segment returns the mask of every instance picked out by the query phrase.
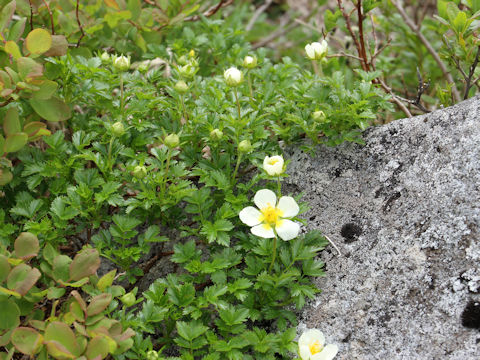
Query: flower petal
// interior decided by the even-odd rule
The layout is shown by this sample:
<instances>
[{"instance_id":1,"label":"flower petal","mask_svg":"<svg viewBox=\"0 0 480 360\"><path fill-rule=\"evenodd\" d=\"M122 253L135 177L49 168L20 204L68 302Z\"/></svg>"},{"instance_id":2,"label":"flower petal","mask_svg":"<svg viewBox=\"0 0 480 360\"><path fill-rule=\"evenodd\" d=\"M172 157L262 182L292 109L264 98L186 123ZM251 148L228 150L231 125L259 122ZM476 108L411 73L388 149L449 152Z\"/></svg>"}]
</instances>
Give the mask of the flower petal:
<instances>
[{"instance_id":1,"label":"flower petal","mask_svg":"<svg viewBox=\"0 0 480 360\"><path fill-rule=\"evenodd\" d=\"M299 354L301 359L304 360L310 360L311 354L310 350L308 345L299 345Z\"/></svg>"},{"instance_id":2,"label":"flower petal","mask_svg":"<svg viewBox=\"0 0 480 360\"><path fill-rule=\"evenodd\" d=\"M269 206L274 207L276 206L276 196L274 192L268 189L264 189L257 191L257 192L254 197L254 202L257 207L261 210Z\"/></svg>"},{"instance_id":3,"label":"flower petal","mask_svg":"<svg viewBox=\"0 0 480 360\"><path fill-rule=\"evenodd\" d=\"M287 196L282 196L279 201L277 207L279 209L282 211L282 217L286 218L290 218L296 216L299 212L299 207L293 197Z\"/></svg>"},{"instance_id":4,"label":"flower petal","mask_svg":"<svg viewBox=\"0 0 480 360\"><path fill-rule=\"evenodd\" d=\"M255 235L264 238L274 238L275 236L273 229L273 228L264 224L259 224L261 225L257 225L251 228L251 232Z\"/></svg>"},{"instance_id":5,"label":"flower petal","mask_svg":"<svg viewBox=\"0 0 480 360\"><path fill-rule=\"evenodd\" d=\"M286 241L293 239L298 236L299 231L300 229L300 225L290 220L286 219L282 219L276 227L275 229L280 238Z\"/></svg>"},{"instance_id":6,"label":"flower petal","mask_svg":"<svg viewBox=\"0 0 480 360\"><path fill-rule=\"evenodd\" d=\"M325 338L323 334L320 330L316 329L309 329L304 332L303 332L298 341L299 346L304 345L308 346L318 340L322 346L325 342Z\"/></svg>"},{"instance_id":7,"label":"flower petal","mask_svg":"<svg viewBox=\"0 0 480 360\"><path fill-rule=\"evenodd\" d=\"M338 346L333 344L329 344L319 353L311 357L311 360L331 360L335 357L338 352Z\"/></svg>"},{"instance_id":8,"label":"flower petal","mask_svg":"<svg viewBox=\"0 0 480 360\"><path fill-rule=\"evenodd\" d=\"M239 216L240 220L244 223L249 226L254 226L259 224L263 221L261 220L263 216L259 210L254 207L250 206L248 206L240 211Z\"/></svg>"}]
</instances>

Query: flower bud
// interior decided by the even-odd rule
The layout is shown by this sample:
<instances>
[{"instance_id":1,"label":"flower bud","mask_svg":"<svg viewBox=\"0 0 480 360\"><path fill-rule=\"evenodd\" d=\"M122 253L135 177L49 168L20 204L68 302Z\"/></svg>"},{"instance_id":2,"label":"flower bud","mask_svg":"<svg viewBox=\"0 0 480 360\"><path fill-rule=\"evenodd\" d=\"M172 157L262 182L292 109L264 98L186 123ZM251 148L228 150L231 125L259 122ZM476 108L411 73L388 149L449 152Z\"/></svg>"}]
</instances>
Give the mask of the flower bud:
<instances>
[{"instance_id":1,"label":"flower bud","mask_svg":"<svg viewBox=\"0 0 480 360\"><path fill-rule=\"evenodd\" d=\"M112 125L111 130L113 135L118 137L122 136L125 132L125 130L124 126L122 122L118 121L119 122L116 122Z\"/></svg>"},{"instance_id":2,"label":"flower bud","mask_svg":"<svg viewBox=\"0 0 480 360\"><path fill-rule=\"evenodd\" d=\"M187 64L187 60L186 56L183 55L177 59L177 63L181 65L185 65Z\"/></svg>"},{"instance_id":3,"label":"flower bud","mask_svg":"<svg viewBox=\"0 0 480 360\"><path fill-rule=\"evenodd\" d=\"M149 351L148 351L146 355L146 360L158 360L159 358L157 351L153 350Z\"/></svg>"},{"instance_id":4,"label":"flower bud","mask_svg":"<svg viewBox=\"0 0 480 360\"><path fill-rule=\"evenodd\" d=\"M195 51L192 49L191 51L190 49L189 56L193 58L195 55Z\"/></svg>"},{"instance_id":5,"label":"flower bud","mask_svg":"<svg viewBox=\"0 0 480 360\"><path fill-rule=\"evenodd\" d=\"M267 174L271 176L278 176L284 172L284 160L282 156L277 155L270 157L266 156L263 163L263 167Z\"/></svg>"},{"instance_id":6,"label":"flower bud","mask_svg":"<svg viewBox=\"0 0 480 360\"><path fill-rule=\"evenodd\" d=\"M323 39L321 43L317 42L312 43L305 46L305 49L307 57L311 60L322 60L327 55L328 51L328 43L324 40Z\"/></svg>"},{"instance_id":7,"label":"flower bud","mask_svg":"<svg viewBox=\"0 0 480 360\"><path fill-rule=\"evenodd\" d=\"M220 140L223 136L223 132L220 129L216 128L217 129L213 129L210 133L210 138L215 141L216 141Z\"/></svg>"},{"instance_id":8,"label":"flower bud","mask_svg":"<svg viewBox=\"0 0 480 360\"><path fill-rule=\"evenodd\" d=\"M114 57L113 64L115 69L119 70L120 71L127 71L130 67L130 57L126 58L128 57L122 55L118 57Z\"/></svg>"},{"instance_id":9,"label":"flower bud","mask_svg":"<svg viewBox=\"0 0 480 360\"><path fill-rule=\"evenodd\" d=\"M120 299L125 306L129 307L135 304L136 300L135 295L131 292L124 294Z\"/></svg>"},{"instance_id":10,"label":"flower bud","mask_svg":"<svg viewBox=\"0 0 480 360\"><path fill-rule=\"evenodd\" d=\"M185 81L181 80L175 84L174 88L178 93L182 94L186 93L189 89L189 88Z\"/></svg>"},{"instance_id":11,"label":"flower bud","mask_svg":"<svg viewBox=\"0 0 480 360\"><path fill-rule=\"evenodd\" d=\"M252 69L256 67L257 65L257 58L254 56L245 56L243 63L243 67L247 68L248 69Z\"/></svg>"},{"instance_id":12,"label":"flower bud","mask_svg":"<svg viewBox=\"0 0 480 360\"><path fill-rule=\"evenodd\" d=\"M321 122L325 121L326 117L325 113L322 111L321 110L313 112L312 117L316 122Z\"/></svg>"},{"instance_id":13,"label":"flower bud","mask_svg":"<svg viewBox=\"0 0 480 360\"><path fill-rule=\"evenodd\" d=\"M146 177L147 173L147 170L145 166L141 166L139 165L134 168L135 169L131 172L132 176L133 176L138 179L142 179Z\"/></svg>"},{"instance_id":14,"label":"flower bud","mask_svg":"<svg viewBox=\"0 0 480 360\"><path fill-rule=\"evenodd\" d=\"M231 67L224 72L224 76L226 84L233 87L240 85L243 81L243 73L235 67Z\"/></svg>"},{"instance_id":15,"label":"flower bud","mask_svg":"<svg viewBox=\"0 0 480 360\"><path fill-rule=\"evenodd\" d=\"M140 63L137 68L138 71L143 73L147 71L149 68L149 63L151 62L147 61L143 61L145 62Z\"/></svg>"},{"instance_id":16,"label":"flower bud","mask_svg":"<svg viewBox=\"0 0 480 360\"><path fill-rule=\"evenodd\" d=\"M253 148L251 142L248 140L243 140L239 143L238 147L238 151L242 153L247 153L253 150Z\"/></svg>"},{"instance_id":17,"label":"flower bud","mask_svg":"<svg viewBox=\"0 0 480 360\"><path fill-rule=\"evenodd\" d=\"M179 136L178 135L173 133L165 137L164 142L164 144L170 148L174 148L178 146L180 142Z\"/></svg>"},{"instance_id":18,"label":"flower bud","mask_svg":"<svg viewBox=\"0 0 480 360\"><path fill-rule=\"evenodd\" d=\"M189 63L179 68L179 72L181 76L187 78L191 78L195 75L196 71L196 67L191 63Z\"/></svg>"},{"instance_id":19,"label":"flower bud","mask_svg":"<svg viewBox=\"0 0 480 360\"><path fill-rule=\"evenodd\" d=\"M110 62L111 58L110 60L110 56L106 51L102 53L100 57L103 63L107 63Z\"/></svg>"}]
</instances>

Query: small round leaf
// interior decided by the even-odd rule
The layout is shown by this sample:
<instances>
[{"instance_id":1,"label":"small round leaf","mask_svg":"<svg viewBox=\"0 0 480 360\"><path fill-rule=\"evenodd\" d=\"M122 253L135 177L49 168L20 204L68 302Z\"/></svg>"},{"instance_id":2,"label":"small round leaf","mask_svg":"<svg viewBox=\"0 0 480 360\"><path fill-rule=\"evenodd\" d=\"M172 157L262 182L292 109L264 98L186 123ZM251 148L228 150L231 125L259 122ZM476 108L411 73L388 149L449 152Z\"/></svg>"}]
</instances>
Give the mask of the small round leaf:
<instances>
[{"instance_id":1,"label":"small round leaf","mask_svg":"<svg viewBox=\"0 0 480 360\"><path fill-rule=\"evenodd\" d=\"M38 28L33 30L27 35L25 43L27 48L30 53L38 55L42 54L50 49L52 42L52 38L49 32L42 28Z\"/></svg>"}]
</instances>

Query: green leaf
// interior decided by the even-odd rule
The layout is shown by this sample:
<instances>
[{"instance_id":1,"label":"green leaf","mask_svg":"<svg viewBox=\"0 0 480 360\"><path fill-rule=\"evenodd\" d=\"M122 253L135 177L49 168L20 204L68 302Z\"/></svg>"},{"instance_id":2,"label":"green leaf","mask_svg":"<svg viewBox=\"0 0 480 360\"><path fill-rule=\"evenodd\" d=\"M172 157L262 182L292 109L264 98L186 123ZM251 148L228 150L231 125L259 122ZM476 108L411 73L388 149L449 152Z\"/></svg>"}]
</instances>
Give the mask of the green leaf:
<instances>
[{"instance_id":1,"label":"green leaf","mask_svg":"<svg viewBox=\"0 0 480 360\"><path fill-rule=\"evenodd\" d=\"M109 355L110 351L110 342L106 337L102 336L97 336L89 340L86 352L87 359L91 360L99 359L103 359Z\"/></svg>"},{"instance_id":2,"label":"green leaf","mask_svg":"<svg viewBox=\"0 0 480 360\"><path fill-rule=\"evenodd\" d=\"M38 135L40 131L41 130L46 128L46 124L41 122L30 122L24 126L23 132L27 134L29 138L30 141Z\"/></svg>"},{"instance_id":3,"label":"green leaf","mask_svg":"<svg viewBox=\"0 0 480 360\"><path fill-rule=\"evenodd\" d=\"M87 308L87 316L93 316L98 314L105 310L109 305L110 304L112 299L112 295L108 293L104 293L99 295L98 295L93 298Z\"/></svg>"},{"instance_id":4,"label":"green leaf","mask_svg":"<svg viewBox=\"0 0 480 360\"><path fill-rule=\"evenodd\" d=\"M5 5L2 10L0 14L0 33L3 33L4 29L7 27L11 20L15 11L16 7L16 2L17 1L13 0L12 1Z\"/></svg>"},{"instance_id":5,"label":"green leaf","mask_svg":"<svg viewBox=\"0 0 480 360\"><path fill-rule=\"evenodd\" d=\"M52 97L48 99L36 99L34 98L30 99L30 104L37 114L43 118L49 121L55 122L64 121L71 117L71 111L68 105L60 99L55 97Z\"/></svg>"},{"instance_id":6,"label":"green leaf","mask_svg":"<svg viewBox=\"0 0 480 360\"><path fill-rule=\"evenodd\" d=\"M12 343L17 350L24 354L32 356L38 352L42 346L43 336L35 330L31 328L25 327L18 327L13 331L11 339Z\"/></svg>"},{"instance_id":7,"label":"green leaf","mask_svg":"<svg viewBox=\"0 0 480 360\"><path fill-rule=\"evenodd\" d=\"M39 86L39 90L33 93L33 98L36 99L42 100L46 100L51 98L55 92L58 86L59 85L55 82L50 80L43 80L43 81Z\"/></svg>"},{"instance_id":8,"label":"green leaf","mask_svg":"<svg viewBox=\"0 0 480 360\"><path fill-rule=\"evenodd\" d=\"M36 28L30 32L27 36L25 40L25 45L28 50L33 54L38 55L42 54L48 50L49 50L52 44L52 37L49 32L44 29L40 28Z\"/></svg>"},{"instance_id":9,"label":"green leaf","mask_svg":"<svg viewBox=\"0 0 480 360\"><path fill-rule=\"evenodd\" d=\"M18 265L11 270L9 275L7 279L7 287L11 290L17 292L23 296L33 287L40 277L41 275L40 270L33 268L23 263Z\"/></svg>"},{"instance_id":10,"label":"green leaf","mask_svg":"<svg viewBox=\"0 0 480 360\"><path fill-rule=\"evenodd\" d=\"M199 321L194 321L188 322L177 321L176 326L178 333L181 337L190 342L205 333L209 328L205 326Z\"/></svg>"},{"instance_id":11,"label":"green leaf","mask_svg":"<svg viewBox=\"0 0 480 360\"><path fill-rule=\"evenodd\" d=\"M80 356L81 350L74 333L68 325L64 323L53 321L46 326L44 337L44 341L47 346L48 351L51 356L58 359L62 358L65 359L74 359Z\"/></svg>"},{"instance_id":12,"label":"green leaf","mask_svg":"<svg viewBox=\"0 0 480 360\"><path fill-rule=\"evenodd\" d=\"M51 287L50 289L49 287L47 294L47 298L51 300L60 298L65 294L66 290L67 289L63 288Z\"/></svg>"},{"instance_id":13,"label":"green leaf","mask_svg":"<svg viewBox=\"0 0 480 360\"><path fill-rule=\"evenodd\" d=\"M5 139L4 148L3 147L4 152L10 153L18 151L24 147L27 144L28 140L28 136L27 134L22 132L18 132L10 135Z\"/></svg>"},{"instance_id":14,"label":"green leaf","mask_svg":"<svg viewBox=\"0 0 480 360\"><path fill-rule=\"evenodd\" d=\"M50 48L44 54L44 56L50 57L66 55L68 50L68 42L65 36L63 35L53 35L51 36L52 42Z\"/></svg>"},{"instance_id":15,"label":"green leaf","mask_svg":"<svg viewBox=\"0 0 480 360\"><path fill-rule=\"evenodd\" d=\"M19 316L20 318L20 311L18 307L15 302L9 299L4 300L0 300L0 329L2 330L13 329L19 325L20 321Z\"/></svg>"},{"instance_id":16,"label":"green leaf","mask_svg":"<svg viewBox=\"0 0 480 360\"><path fill-rule=\"evenodd\" d=\"M20 124L18 111L17 107L12 107L7 110L3 122L3 127L5 135L10 135L21 132L21 126Z\"/></svg>"},{"instance_id":17,"label":"green leaf","mask_svg":"<svg viewBox=\"0 0 480 360\"><path fill-rule=\"evenodd\" d=\"M69 256L63 255L60 255L56 256L53 262L53 277L58 281L68 281L70 275L69 271L70 265L72 261Z\"/></svg>"},{"instance_id":18,"label":"green leaf","mask_svg":"<svg viewBox=\"0 0 480 360\"><path fill-rule=\"evenodd\" d=\"M14 41L7 41L4 46L4 48L5 52L11 55L12 55L13 58L16 59L20 58L22 55L18 46Z\"/></svg>"},{"instance_id":19,"label":"green leaf","mask_svg":"<svg viewBox=\"0 0 480 360\"><path fill-rule=\"evenodd\" d=\"M324 17L325 28L327 32L331 31L337 26L337 22L341 15L341 12L342 11L338 10L334 13L327 9L325 12Z\"/></svg>"},{"instance_id":20,"label":"green leaf","mask_svg":"<svg viewBox=\"0 0 480 360\"><path fill-rule=\"evenodd\" d=\"M191 240L184 244L180 244L178 243L174 245L174 253L171 258L172 262L179 263L184 263L194 259L198 259L201 255L201 251L196 249L196 245L194 240Z\"/></svg>"},{"instance_id":21,"label":"green leaf","mask_svg":"<svg viewBox=\"0 0 480 360\"><path fill-rule=\"evenodd\" d=\"M200 233L206 237L209 244L215 241L221 245L229 246L230 242L230 235L227 233L233 229L233 225L230 221L223 219L219 219L213 224L207 221L204 224Z\"/></svg>"},{"instance_id":22,"label":"green leaf","mask_svg":"<svg viewBox=\"0 0 480 360\"><path fill-rule=\"evenodd\" d=\"M77 210L72 207L67 205L65 197L61 196L61 197L54 198L56 199L52 202L50 209L58 218L62 220L67 221L72 219L80 213Z\"/></svg>"},{"instance_id":23,"label":"green leaf","mask_svg":"<svg viewBox=\"0 0 480 360\"><path fill-rule=\"evenodd\" d=\"M0 284L7 279L8 275L10 271L10 265L6 256L2 254L0 254Z\"/></svg>"},{"instance_id":24,"label":"green leaf","mask_svg":"<svg viewBox=\"0 0 480 360\"><path fill-rule=\"evenodd\" d=\"M185 307L191 303L192 303L195 298L195 287L190 283L182 285L173 285L168 288L168 293L170 301L174 304L180 307Z\"/></svg>"},{"instance_id":25,"label":"green leaf","mask_svg":"<svg viewBox=\"0 0 480 360\"><path fill-rule=\"evenodd\" d=\"M97 285L97 287L100 291L104 292L106 288L110 287L112 284L115 278L116 273L116 269L114 269L101 277L98 282Z\"/></svg>"},{"instance_id":26,"label":"green leaf","mask_svg":"<svg viewBox=\"0 0 480 360\"><path fill-rule=\"evenodd\" d=\"M15 41L13 42L18 42L22 35L23 35L27 18L23 17L14 24L10 29L8 35L8 40Z\"/></svg>"},{"instance_id":27,"label":"green leaf","mask_svg":"<svg viewBox=\"0 0 480 360\"><path fill-rule=\"evenodd\" d=\"M22 232L16 239L14 244L15 252L15 256L24 260L27 260L38 255L39 249L39 243L38 239L34 234L27 232Z\"/></svg>"},{"instance_id":28,"label":"green leaf","mask_svg":"<svg viewBox=\"0 0 480 360\"><path fill-rule=\"evenodd\" d=\"M70 279L76 281L89 276L95 274L97 270L100 265L100 259L98 250L94 249L85 248L78 253L74 258L72 263L70 265Z\"/></svg>"}]
</instances>

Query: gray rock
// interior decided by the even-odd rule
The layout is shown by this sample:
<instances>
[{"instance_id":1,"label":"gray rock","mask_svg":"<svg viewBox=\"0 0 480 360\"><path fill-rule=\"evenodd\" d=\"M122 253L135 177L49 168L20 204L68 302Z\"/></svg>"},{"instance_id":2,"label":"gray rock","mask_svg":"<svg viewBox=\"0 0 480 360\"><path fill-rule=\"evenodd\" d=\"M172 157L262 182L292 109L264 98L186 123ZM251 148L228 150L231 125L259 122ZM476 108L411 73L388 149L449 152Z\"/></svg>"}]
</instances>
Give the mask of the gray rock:
<instances>
[{"instance_id":1,"label":"gray rock","mask_svg":"<svg viewBox=\"0 0 480 360\"><path fill-rule=\"evenodd\" d=\"M340 349L336 359L480 359L480 331L462 325L462 314L470 301L480 301L480 99L475 98L447 109L369 129L363 134L366 145L344 144L336 148L318 147L314 158L297 149L289 152L290 163L285 188L294 194L302 191L311 208L304 216L308 221L309 227L319 229L338 245L342 256L331 245L322 253L328 276L315 280L323 292L302 311L300 327L319 328L324 332L328 343L336 343ZM479 325L478 313L474 324Z\"/></svg>"}]
</instances>

